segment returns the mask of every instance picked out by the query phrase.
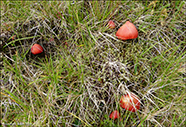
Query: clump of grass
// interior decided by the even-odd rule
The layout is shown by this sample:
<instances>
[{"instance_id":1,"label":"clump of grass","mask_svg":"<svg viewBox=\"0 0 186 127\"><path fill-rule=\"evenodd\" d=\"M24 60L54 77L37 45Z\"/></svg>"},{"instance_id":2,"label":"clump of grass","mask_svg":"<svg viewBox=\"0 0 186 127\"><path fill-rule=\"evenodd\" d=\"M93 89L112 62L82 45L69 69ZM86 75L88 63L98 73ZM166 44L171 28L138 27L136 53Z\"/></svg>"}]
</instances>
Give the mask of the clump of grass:
<instances>
[{"instance_id":1,"label":"clump of grass","mask_svg":"<svg viewBox=\"0 0 186 127\"><path fill-rule=\"evenodd\" d=\"M137 2L119 1L115 2L105 1L67 1L63 2L59 1L39 2L21 1L17 2L7 1L2 1L2 6L1 21L2 25L1 34L2 48L3 54L1 72L1 120L3 125L59 126L184 126L185 120L185 103L186 99L185 88L185 56L186 52L185 31L185 10L186 4L184 1L166 2ZM128 20L135 24L139 32L139 37L134 40L123 41L119 40L115 37L116 30ZM119 104L120 97L128 92L132 92L138 95L140 99L141 107L139 111L134 113L129 112L121 108ZM34 43L38 43L42 45L44 49L43 53L39 55L35 55L31 54L30 49ZM109 118L109 114L116 109L120 111L122 118L114 121ZM107 22L111 19L115 21L117 28L111 30L106 27Z\"/></svg>"}]
</instances>

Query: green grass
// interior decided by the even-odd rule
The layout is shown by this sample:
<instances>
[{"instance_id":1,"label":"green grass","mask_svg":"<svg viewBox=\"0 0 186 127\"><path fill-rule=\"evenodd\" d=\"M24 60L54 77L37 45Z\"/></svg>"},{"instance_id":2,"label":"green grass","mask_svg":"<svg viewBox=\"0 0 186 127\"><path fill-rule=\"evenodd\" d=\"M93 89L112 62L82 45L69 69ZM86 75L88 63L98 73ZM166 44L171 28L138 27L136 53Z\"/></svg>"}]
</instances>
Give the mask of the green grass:
<instances>
[{"instance_id":1,"label":"green grass","mask_svg":"<svg viewBox=\"0 0 186 127\"><path fill-rule=\"evenodd\" d=\"M151 1L112 1L73 1L47 1L49 2L41 1L36 2L26 1L1 1L1 48L2 54L1 61L1 122L3 126L97 126L124 126L128 127L133 126L143 127L150 126L176 126L180 127L185 125L185 112L186 97L185 90L186 62L186 43L185 39L186 1L165 2ZM116 38L115 34L118 28L127 21L131 21L138 29L139 35L137 39L123 41ZM133 113L121 108L119 102L121 96L129 92L133 92L140 98L141 104L140 110ZM34 43L38 43L44 48L44 52L38 55L31 54L30 49ZM115 120L109 118L110 113L117 109L120 113L122 118ZM116 24L116 29L110 29L106 27L109 20L113 20Z\"/></svg>"}]
</instances>

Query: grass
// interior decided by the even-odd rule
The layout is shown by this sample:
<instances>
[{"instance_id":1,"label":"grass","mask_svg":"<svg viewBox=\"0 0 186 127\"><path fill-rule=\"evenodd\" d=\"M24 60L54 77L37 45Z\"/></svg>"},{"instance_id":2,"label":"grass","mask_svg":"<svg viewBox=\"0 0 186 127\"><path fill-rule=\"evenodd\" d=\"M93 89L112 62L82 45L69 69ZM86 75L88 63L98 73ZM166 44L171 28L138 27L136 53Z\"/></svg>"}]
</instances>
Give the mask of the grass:
<instances>
[{"instance_id":1,"label":"grass","mask_svg":"<svg viewBox=\"0 0 186 127\"><path fill-rule=\"evenodd\" d=\"M47 1L49 2L41 1L1 1L1 49L2 53L1 62L1 122L2 126L96 126L136 126L140 127L153 126L184 126L186 122L185 110L186 98L185 90L186 62L186 43L185 39L186 1L180 1L169 2L149 1L144 2L138 1L77 1ZM138 39L123 41L116 38L115 34L118 28L128 20L132 22L137 27L139 34ZM140 98L141 106L140 110L134 113L122 109L119 105L120 97L128 92L133 92ZM38 43L44 48L44 52L38 55L31 54L30 49L34 43ZM121 119L113 120L109 119L109 114L116 109L121 113ZM116 29L110 29L106 27L109 20L113 20L116 24Z\"/></svg>"}]
</instances>

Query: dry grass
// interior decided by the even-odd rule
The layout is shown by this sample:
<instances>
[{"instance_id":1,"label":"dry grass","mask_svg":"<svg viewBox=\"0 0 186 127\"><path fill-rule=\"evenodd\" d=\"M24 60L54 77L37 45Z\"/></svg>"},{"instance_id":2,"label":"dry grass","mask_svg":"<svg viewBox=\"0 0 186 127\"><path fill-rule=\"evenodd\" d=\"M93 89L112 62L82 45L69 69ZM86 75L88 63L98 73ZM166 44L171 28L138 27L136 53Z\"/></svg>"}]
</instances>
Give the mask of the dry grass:
<instances>
[{"instance_id":1,"label":"dry grass","mask_svg":"<svg viewBox=\"0 0 186 127\"><path fill-rule=\"evenodd\" d=\"M186 1L164 2L160 2L154 1L150 2L108 1L104 2L98 1L88 1L63 2L59 1L39 2L22 1L16 2L6 1L1 1L1 49L2 53L1 78L1 121L3 126L10 125L39 126L146 126L184 126L186 121L185 112L186 99L185 88L185 80L186 73L185 69L186 45L185 37ZM133 22L139 31L139 35L137 39L124 41L118 40L115 36L116 30L128 20ZM140 110L134 113L129 112L123 109L119 105L120 96L129 92L133 92L140 98L141 106ZM35 55L31 54L30 49L35 42L43 46L44 50L43 54ZM109 118L109 114L115 109L119 110L122 118L114 121ZM111 19L115 21L117 27L112 30L107 28L106 24Z\"/></svg>"}]
</instances>

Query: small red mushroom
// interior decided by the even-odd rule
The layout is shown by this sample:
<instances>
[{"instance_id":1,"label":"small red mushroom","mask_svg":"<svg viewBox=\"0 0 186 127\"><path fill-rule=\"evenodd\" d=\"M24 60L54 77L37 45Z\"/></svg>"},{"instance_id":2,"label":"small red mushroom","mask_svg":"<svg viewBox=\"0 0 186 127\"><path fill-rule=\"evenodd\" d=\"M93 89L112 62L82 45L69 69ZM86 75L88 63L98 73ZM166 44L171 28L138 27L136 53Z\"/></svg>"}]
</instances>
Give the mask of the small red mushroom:
<instances>
[{"instance_id":1,"label":"small red mushroom","mask_svg":"<svg viewBox=\"0 0 186 127\"><path fill-rule=\"evenodd\" d=\"M112 29L116 28L115 27L115 24L111 19L108 23L108 27Z\"/></svg>"},{"instance_id":2,"label":"small red mushroom","mask_svg":"<svg viewBox=\"0 0 186 127\"><path fill-rule=\"evenodd\" d=\"M120 117L120 113L116 110L114 110L109 116L110 118L114 120Z\"/></svg>"},{"instance_id":3,"label":"small red mushroom","mask_svg":"<svg viewBox=\"0 0 186 127\"><path fill-rule=\"evenodd\" d=\"M41 46L38 44L34 44L31 49L32 54L34 54L35 55L43 52L43 50L42 46Z\"/></svg>"},{"instance_id":4,"label":"small red mushroom","mask_svg":"<svg viewBox=\"0 0 186 127\"><path fill-rule=\"evenodd\" d=\"M132 112L135 112L140 109L140 102L137 96L132 93L124 95L123 95L120 100L120 106L123 108Z\"/></svg>"},{"instance_id":5,"label":"small red mushroom","mask_svg":"<svg viewBox=\"0 0 186 127\"><path fill-rule=\"evenodd\" d=\"M117 38L122 40L133 39L137 38L138 36L138 32L136 28L133 23L132 23L128 21L120 27L116 33Z\"/></svg>"}]
</instances>

